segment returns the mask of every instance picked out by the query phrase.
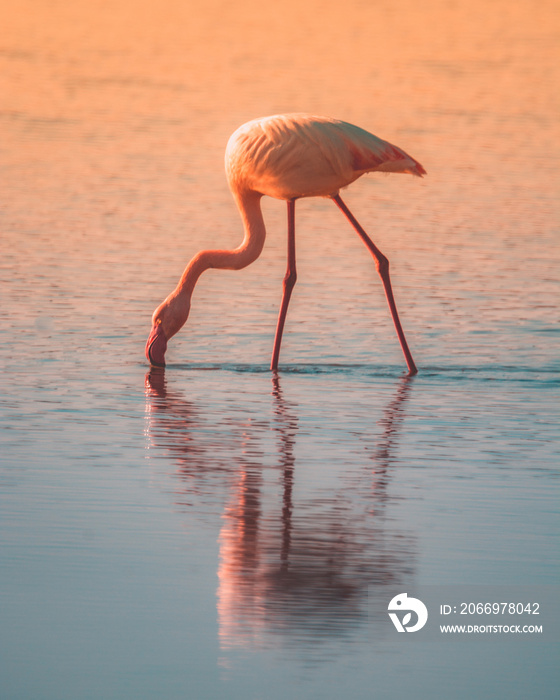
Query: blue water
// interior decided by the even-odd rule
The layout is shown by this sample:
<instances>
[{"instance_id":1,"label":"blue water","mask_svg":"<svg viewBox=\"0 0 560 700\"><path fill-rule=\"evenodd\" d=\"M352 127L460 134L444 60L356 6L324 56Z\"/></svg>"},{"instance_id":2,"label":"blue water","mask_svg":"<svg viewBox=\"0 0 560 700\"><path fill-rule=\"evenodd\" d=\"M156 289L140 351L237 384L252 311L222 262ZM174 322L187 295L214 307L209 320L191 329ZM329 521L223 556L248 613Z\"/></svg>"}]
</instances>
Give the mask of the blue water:
<instances>
[{"instance_id":1,"label":"blue water","mask_svg":"<svg viewBox=\"0 0 560 700\"><path fill-rule=\"evenodd\" d=\"M558 581L557 518L556 382L551 372L506 368L427 370L411 380L400 376L396 368L291 365L275 379L260 366L175 367L147 373L140 362L90 376L67 363L57 371L36 372L32 389L7 375L10 401L4 420L2 503L3 680L5 697L206 697L338 697L343 685L354 698L414 691L425 697L462 678L451 697L523 697L530 687L537 697L553 697L557 667L550 645L530 640L518 646L496 642L490 646L432 643L409 648L372 630L367 601L376 586L399 592L428 584L550 584Z\"/></svg>"}]
</instances>

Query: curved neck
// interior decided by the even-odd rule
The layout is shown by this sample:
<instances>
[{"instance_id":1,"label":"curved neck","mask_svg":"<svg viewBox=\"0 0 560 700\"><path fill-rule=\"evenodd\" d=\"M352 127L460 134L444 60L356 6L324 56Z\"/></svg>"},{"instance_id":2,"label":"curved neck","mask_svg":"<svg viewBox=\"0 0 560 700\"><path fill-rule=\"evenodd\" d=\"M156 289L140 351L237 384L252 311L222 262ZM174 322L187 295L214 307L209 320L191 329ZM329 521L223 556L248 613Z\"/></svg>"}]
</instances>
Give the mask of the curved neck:
<instances>
[{"instance_id":1,"label":"curved neck","mask_svg":"<svg viewBox=\"0 0 560 700\"><path fill-rule=\"evenodd\" d=\"M188 264L175 291L181 295L187 294L189 299L200 276L204 271L211 268L236 270L244 268L256 260L261 253L265 242L266 232L260 204L262 194L250 191L233 193L244 225L244 238L242 242L237 248L230 250L204 250L195 255Z\"/></svg>"},{"instance_id":2,"label":"curved neck","mask_svg":"<svg viewBox=\"0 0 560 700\"><path fill-rule=\"evenodd\" d=\"M228 269L236 270L245 267L257 259L263 249L266 233L260 205L261 194L251 191L233 191L243 222L245 234L241 245L231 250L204 250L195 255L187 266L176 288L155 311L152 318L154 326L161 326L164 337L168 340L179 331L188 318L192 293L201 274L209 268Z\"/></svg>"}]
</instances>

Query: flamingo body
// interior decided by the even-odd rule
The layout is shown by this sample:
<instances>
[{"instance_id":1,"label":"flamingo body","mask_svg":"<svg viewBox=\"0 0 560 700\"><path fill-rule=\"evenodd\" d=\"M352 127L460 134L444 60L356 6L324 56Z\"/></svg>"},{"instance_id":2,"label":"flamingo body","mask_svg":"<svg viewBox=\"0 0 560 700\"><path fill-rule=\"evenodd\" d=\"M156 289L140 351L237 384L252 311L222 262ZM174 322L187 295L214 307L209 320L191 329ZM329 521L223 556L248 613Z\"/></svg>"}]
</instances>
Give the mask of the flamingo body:
<instances>
[{"instance_id":1,"label":"flamingo body","mask_svg":"<svg viewBox=\"0 0 560 700\"><path fill-rule=\"evenodd\" d=\"M242 243L233 250L204 250L195 255L187 266L176 288L154 312L152 330L146 345L146 356L152 365L165 366L165 355L168 340L183 326L188 317L193 290L201 274L209 268L240 269L255 261L261 253L266 235L260 204L263 194L288 202L288 265L270 369L276 370L284 324L291 293L296 280L295 241L295 201L301 197L329 196L343 212L371 252L382 280L392 316L410 374L417 372L400 324L390 282L387 259L368 237L339 196L339 191L366 173L374 171L411 174L421 177L426 172L419 163L401 149L352 124L328 118L301 114L286 114L257 119L244 124L233 133L227 145L225 157L226 174L243 222L245 233Z\"/></svg>"},{"instance_id":2,"label":"flamingo body","mask_svg":"<svg viewBox=\"0 0 560 700\"><path fill-rule=\"evenodd\" d=\"M316 196L333 196L364 174L373 171L409 173L420 176L426 173L420 164L399 148L350 123L328 118L299 114L287 114L258 119L248 122L235 131L228 142L225 159L227 177L232 190L247 189L276 198L286 200Z\"/></svg>"}]
</instances>

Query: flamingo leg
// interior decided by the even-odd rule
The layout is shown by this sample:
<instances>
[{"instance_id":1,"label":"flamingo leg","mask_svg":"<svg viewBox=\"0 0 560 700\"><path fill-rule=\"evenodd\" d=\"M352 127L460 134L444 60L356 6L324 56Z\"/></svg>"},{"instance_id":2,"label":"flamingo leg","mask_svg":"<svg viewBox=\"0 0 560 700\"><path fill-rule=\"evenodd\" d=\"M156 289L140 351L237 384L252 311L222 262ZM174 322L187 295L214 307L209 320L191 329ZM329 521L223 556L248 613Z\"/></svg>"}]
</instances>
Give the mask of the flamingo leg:
<instances>
[{"instance_id":1,"label":"flamingo leg","mask_svg":"<svg viewBox=\"0 0 560 700\"><path fill-rule=\"evenodd\" d=\"M278 367L278 362L283 331L288 307L292 291L297 279L295 249L295 200L289 200L287 203L288 215L288 244L287 267L286 275L283 280L283 295L278 319L270 370L276 371Z\"/></svg>"},{"instance_id":2,"label":"flamingo leg","mask_svg":"<svg viewBox=\"0 0 560 700\"><path fill-rule=\"evenodd\" d=\"M399 340L409 371L409 376L415 375L418 371L411 355L399 318L393 294L389 272L389 261L375 245L355 218L338 194L331 197L341 210L357 232L367 247L374 258L377 270L381 278L392 317Z\"/></svg>"}]
</instances>

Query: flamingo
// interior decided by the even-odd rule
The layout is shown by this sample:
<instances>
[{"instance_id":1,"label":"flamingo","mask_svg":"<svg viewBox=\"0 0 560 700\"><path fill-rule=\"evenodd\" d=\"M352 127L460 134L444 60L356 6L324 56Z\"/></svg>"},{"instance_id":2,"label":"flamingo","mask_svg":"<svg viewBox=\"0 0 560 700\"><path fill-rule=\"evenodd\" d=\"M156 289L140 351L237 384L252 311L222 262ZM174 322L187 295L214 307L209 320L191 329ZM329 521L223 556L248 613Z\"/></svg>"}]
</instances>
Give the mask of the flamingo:
<instances>
[{"instance_id":1,"label":"flamingo","mask_svg":"<svg viewBox=\"0 0 560 700\"><path fill-rule=\"evenodd\" d=\"M262 252L266 234L260 201L264 195L287 201L288 217L288 244L287 267L270 368L277 371L282 336L289 302L296 279L295 228L295 201L303 197L330 197L340 209L366 245L373 257L383 284L390 311L410 375L418 373L398 316L389 274L389 262L369 237L340 197L339 191L369 171L407 173L421 177L426 173L422 165L399 148L352 124L330 118L299 114L283 114L252 120L238 128L229 139L225 155L226 176L244 225L244 239L237 248L230 250L204 250L196 254L187 265L176 288L156 309L152 318L152 329L146 345L146 357L153 366L165 367L165 354L168 342L181 328L188 318L193 290L201 274L210 268L239 270L254 262Z\"/></svg>"}]
</instances>

